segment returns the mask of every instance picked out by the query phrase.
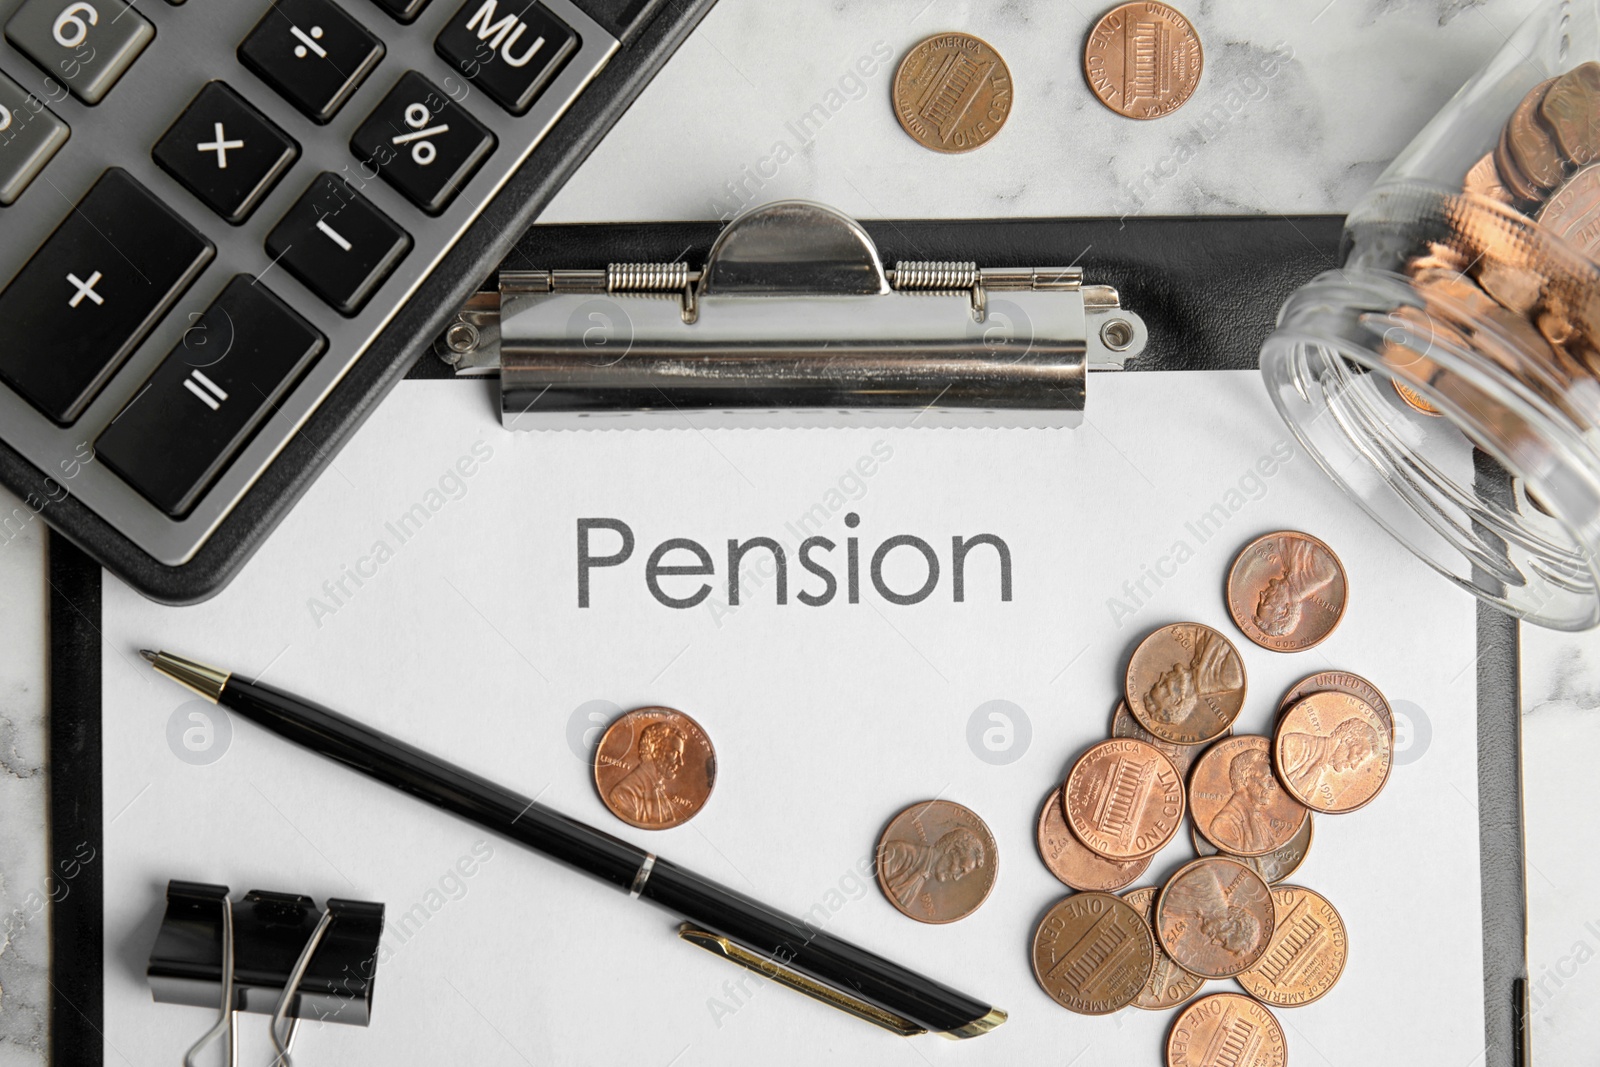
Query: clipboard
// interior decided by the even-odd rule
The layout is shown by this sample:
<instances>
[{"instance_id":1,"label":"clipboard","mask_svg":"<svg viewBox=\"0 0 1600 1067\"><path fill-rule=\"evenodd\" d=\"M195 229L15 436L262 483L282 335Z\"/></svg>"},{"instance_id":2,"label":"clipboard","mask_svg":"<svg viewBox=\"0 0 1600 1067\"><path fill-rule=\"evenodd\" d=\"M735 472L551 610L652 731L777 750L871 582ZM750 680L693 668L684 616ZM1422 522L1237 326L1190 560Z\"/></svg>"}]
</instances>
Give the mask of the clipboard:
<instances>
[{"instance_id":1,"label":"clipboard","mask_svg":"<svg viewBox=\"0 0 1600 1067\"><path fill-rule=\"evenodd\" d=\"M1101 280L1116 286L1149 326L1150 341L1133 370L1248 369L1285 296L1312 275L1337 263L1342 219L1328 216L1284 218L899 220L863 223L885 255L929 260L978 258L1000 266L1078 258ZM1516 621L1480 603L1476 606L1478 786L1486 1047L1488 1064L1519 1065L1529 1062L1525 950L1526 910L1520 776ZM101 575L89 558L57 535L49 541L51 692L49 816L51 867L87 842L99 849L103 842L100 643ZM72 892L51 906L51 1051L53 1062L103 1063L104 889L100 865L88 863L76 877ZM520 241L502 269L544 266L599 267L619 259L657 261L706 254L721 227L714 223L612 226L584 225L536 226ZM453 370L430 354L412 370L413 377L450 378ZM1480 463L1479 482L1491 487L1495 475Z\"/></svg>"}]
</instances>

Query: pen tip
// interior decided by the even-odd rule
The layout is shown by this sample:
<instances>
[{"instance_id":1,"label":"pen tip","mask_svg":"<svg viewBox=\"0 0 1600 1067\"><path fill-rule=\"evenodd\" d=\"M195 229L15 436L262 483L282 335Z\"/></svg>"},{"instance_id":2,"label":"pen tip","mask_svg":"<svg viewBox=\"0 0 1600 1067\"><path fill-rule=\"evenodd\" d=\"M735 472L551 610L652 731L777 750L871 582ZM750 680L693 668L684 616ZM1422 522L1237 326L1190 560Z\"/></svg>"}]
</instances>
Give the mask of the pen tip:
<instances>
[{"instance_id":1,"label":"pen tip","mask_svg":"<svg viewBox=\"0 0 1600 1067\"><path fill-rule=\"evenodd\" d=\"M139 651L141 656L148 661L152 663L156 661L158 654L154 651L147 649L140 649Z\"/></svg>"}]
</instances>

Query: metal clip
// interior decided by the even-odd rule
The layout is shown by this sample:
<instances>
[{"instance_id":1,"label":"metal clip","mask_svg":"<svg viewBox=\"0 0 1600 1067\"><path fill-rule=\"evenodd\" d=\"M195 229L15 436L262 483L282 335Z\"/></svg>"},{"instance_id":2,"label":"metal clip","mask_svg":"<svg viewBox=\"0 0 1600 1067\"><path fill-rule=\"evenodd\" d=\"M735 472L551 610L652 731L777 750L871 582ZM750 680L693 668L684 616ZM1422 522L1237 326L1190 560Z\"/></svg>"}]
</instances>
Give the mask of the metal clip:
<instances>
[{"instance_id":1,"label":"metal clip","mask_svg":"<svg viewBox=\"0 0 1600 1067\"><path fill-rule=\"evenodd\" d=\"M601 426L620 416L679 426L694 412L696 425L1076 425L1084 405L1087 370L1120 368L1146 344L1146 329L1110 286L1085 284L1077 267L983 268L973 262L901 261L886 269L870 236L856 221L827 207L803 201L782 201L746 212L724 228L698 271L685 263L612 263L605 269L501 272L499 293L480 293L461 310L436 350L460 375L500 373L503 422L510 428Z\"/></svg>"}]
</instances>

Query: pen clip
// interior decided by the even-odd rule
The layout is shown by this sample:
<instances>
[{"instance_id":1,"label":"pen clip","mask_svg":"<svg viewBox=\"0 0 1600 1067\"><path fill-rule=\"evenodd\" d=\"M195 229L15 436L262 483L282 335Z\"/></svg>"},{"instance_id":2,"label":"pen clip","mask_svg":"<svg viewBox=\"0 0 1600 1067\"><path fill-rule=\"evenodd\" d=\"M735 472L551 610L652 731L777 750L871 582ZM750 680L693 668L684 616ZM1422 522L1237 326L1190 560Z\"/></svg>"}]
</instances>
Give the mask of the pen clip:
<instances>
[{"instance_id":1,"label":"pen clip","mask_svg":"<svg viewBox=\"0 0 1600 1067\"><path fill-rule=\"evenodd\" d=\"M913 1036L926 1033L925 1028L858 998L788 968L773 959L752 951L724 937L699 929L688 922L678 927L678 936L688 942L839 1010L902 1036Z\"/></svg>"}]
</instances>

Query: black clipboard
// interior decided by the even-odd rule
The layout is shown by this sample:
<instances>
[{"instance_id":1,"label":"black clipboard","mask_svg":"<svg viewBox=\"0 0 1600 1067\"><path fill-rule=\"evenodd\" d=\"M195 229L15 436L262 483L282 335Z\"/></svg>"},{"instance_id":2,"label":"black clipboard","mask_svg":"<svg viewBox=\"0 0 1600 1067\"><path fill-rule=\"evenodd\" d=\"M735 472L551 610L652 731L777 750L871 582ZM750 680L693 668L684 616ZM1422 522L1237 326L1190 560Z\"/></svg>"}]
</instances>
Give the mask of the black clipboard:
<instances>
[{"instance_id":1,"label":"black clipboard","mask_svg":"<svg viewBox=\"0 0 1600 1067\"><path fill-rule=\"evenodd\" d=\"M1096 219L890 220L862 222L887 260L979 260L984 266L1083 265L1098 282L1114 285L1146 322L1151 340L1132 370L1252 369L1284 297L1313 276L1340 264L1343 219L1334 215ZM1482 602L1477 603L1477 731L1486 1065L1520 1067L1530 1062L1527 1009L1525 860L1522 824L1517 622ZM49 798L50 870L75 856L85 842L103 853L100 636L101 574L94 561L58 534L48 541L50 653ZM50 1061L65 1064L103 1063L103 863L82 864L70 893L50 907ZM544 267L603 268L608 262L702 260L722 226L709 222L623 225L554 225L532 227L501 264L502 270ZM451 378L450 368L428 353L412 368L411 377ZM1480 456L1477 477L1483 491L1504 490L1505 476Z\"/></svg>"}]
</instances>

